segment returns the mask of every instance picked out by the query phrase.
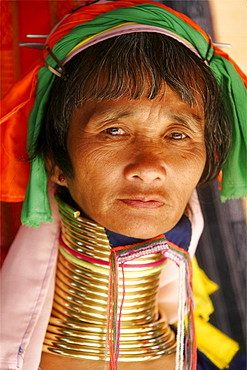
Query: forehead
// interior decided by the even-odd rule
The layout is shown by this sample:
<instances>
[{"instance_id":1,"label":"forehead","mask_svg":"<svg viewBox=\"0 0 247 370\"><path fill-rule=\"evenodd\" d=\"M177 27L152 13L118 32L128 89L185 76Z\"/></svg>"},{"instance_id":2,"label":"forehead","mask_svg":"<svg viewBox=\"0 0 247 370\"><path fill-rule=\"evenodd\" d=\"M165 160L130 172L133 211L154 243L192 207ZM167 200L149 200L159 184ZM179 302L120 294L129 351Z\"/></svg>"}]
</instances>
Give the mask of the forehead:
<instances>
[{"instance_id":1,"label":"forehead","mask_svg":"<svg viewBox=\"0 0 247 370\"><path fill-rule=\"evenodd\" d=\"M95 100L89 100L83 103L81 107L74 109L72 116L71 122L79 121L83 124L97 125L106 122L124 121L127 120L147 121L147 127L152 125L152 121L163 120L167 119L182 123L190 122L199 129L203 126L204 121L203 106L200 100L195 102L196 103L192 106L181 100L177 93L167 86L164 86L154 99L149 99L144 95L137 99L131 99L127 97L99 101Z\"/></svg>"}]
</instances>

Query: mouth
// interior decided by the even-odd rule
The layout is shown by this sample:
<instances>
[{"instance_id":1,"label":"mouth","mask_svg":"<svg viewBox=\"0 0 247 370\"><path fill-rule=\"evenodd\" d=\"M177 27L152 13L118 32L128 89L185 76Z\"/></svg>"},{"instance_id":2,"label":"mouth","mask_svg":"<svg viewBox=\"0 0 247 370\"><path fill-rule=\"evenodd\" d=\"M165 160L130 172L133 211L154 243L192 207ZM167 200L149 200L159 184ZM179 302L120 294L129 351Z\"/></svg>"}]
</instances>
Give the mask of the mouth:
<instances>
[{"instance_id":1,"label":"mouth","mask_svg":"<svg viewBox=\"0 0 247 370\"><path fill-rule=\"evenodd\" d=\"M165 204L164 200L158 197L136 197L132 198L120 199L121 201L122 202L128 206L137 209L147 209L145 210L152 209L156 209L161 207Z\"/></svg>"}]
</instances>

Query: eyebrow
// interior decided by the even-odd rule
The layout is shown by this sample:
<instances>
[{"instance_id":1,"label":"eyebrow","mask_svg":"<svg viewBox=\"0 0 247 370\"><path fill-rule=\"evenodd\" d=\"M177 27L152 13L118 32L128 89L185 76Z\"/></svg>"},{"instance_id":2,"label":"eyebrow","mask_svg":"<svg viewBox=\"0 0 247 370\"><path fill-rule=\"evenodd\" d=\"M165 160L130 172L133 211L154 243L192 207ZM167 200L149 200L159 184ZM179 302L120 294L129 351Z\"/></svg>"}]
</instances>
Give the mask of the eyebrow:
<instances>
[{"instance_id":1,"label":"eyebrow","mask_svg":"<svg viewBox=\"0 0 247 370\"><path fill-rule=\"evenodd\" d=\"M202 117L196 114L192 113L190 114L183 113L179 114L173 114L169 115L169 119L175 120L184 125L185 127L190 128L194 126L196 128L194 129L200 130L204 128L204 117Z\"/></svg>"},{"instance_id":2,"label":"eyebrow","mask_svg":"<svg viewBox=\"0 0 247 370\"><path fill-rule=\"evenodd\" d=\"M93 125L98 125L98 123L105 124L113 122L125 117L129 117L134 114L130 111L126 111L120 110L122 109L115 111L110 109L106 109L101 112L98 112L91 117L89 121L87 121L86 125L90 124L89 123Z\"/></svg>"},{"instance_id":3,"label":"eyebrow","mask_svg":"<svg viewBox=\"0 0 247 370\"><path fill-rule=\"evenodd\" d=\"M126 117L133 115L133 112L129 111L124 111L120 110L118 111L114 111L110 109L106 109L101 112L97 112L97 114L95 114L96 119L100 119L99 120L108 116L110 120L116 120L121 118Z\"/></svg>"},{"instance_id":4,"label":"eyebrow","mask_svg":"<svg viewBox=\"0 0 247 370\"><path fill-rule=\"evenodd\" d=\"M189 129L201 130L204 129L204 117L202 117L198 115L193 113L189 113L189 114L181 112L176 114L171 113L165 114L166 118L172 121L176 121L181 124L185 127ZM106 109L102 110L102 112L97 112L97 113L94 117L94 121L96 120L95 119L100 121L102 118L104 122L118 121L117 120L119 119L132 116L135 114L132 110L127 110L127 111L123 109L116 110Z\"/></svg>"}]
</instances>

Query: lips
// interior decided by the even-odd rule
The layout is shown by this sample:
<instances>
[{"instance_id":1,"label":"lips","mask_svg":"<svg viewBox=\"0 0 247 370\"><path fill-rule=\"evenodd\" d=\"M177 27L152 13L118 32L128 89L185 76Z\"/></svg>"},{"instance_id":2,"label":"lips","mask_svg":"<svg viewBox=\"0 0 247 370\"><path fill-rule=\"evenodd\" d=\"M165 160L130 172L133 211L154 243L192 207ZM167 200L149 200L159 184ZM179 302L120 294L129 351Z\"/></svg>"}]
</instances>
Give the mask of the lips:
<instances>
[{"instance_id":1,"label":"lips","mask_svg":"<svg viewBox=\"0 0 247 370\"><path fill-rule=\"evenodd\" d=\"M162 199L154 197L149 198L143 197L137 197L135 198L125 199L121 199L122 202L128 206L138 209L154 209L162 207L165 203Z\"/></svg>"}]
</instances>

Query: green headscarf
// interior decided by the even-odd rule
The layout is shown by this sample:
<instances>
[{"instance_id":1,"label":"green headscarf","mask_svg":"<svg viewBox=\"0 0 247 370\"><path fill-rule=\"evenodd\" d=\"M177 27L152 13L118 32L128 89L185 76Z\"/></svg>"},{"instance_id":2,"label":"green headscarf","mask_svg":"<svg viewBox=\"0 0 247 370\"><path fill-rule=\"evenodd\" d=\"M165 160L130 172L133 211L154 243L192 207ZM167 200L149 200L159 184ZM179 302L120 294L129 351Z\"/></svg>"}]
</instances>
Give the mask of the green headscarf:
<instances>
[{"instance_id":1,"label":"green headscarf","mask_svg":"<svg viewBox=\"0 0 247 370\"><path fill-rule=\"evenodd\" d=\"M199 31L199 27L195 28L185 21L184 16L180 17L162 5L153 3L141 3L137 5L135 1L129 3L133 6L116 7L122 3L127 4L129 2L115 2L116 9L108 11L108 2L105 6L107 11L85 23L78 24L56 42L51 51L59 61L63 61L69 52L84 39L128 22L160 27L172 32L193 45L203 60L210 60L210 67L219 83L223 88L225 104L232 122L232 137L231 150L228 158L223 167L223 175L221 197L223 201L230 198L237 198L246 196L247 187L246 182L246 96L246 89L240 76L231 62L227 59L216 53L213 46L209 44L209 40L205 38L205 34ZM43 160L35 159L31 164L31 173L22 213L22 223L37 228L41 222L51 222L52 220L47 188L47 175ZM39 133L51 89L55 76L47 67L43 65L38 72L38 85L35 103L29 118L28 139L28 148L31 149ZM53 68L57 69L57 63L49 54L46 59L46 63ZM77 10L83 14L84 8ZM70 22L69 17L65 20ZM54 33L50 38L54 37Z\"/></svg>"}]
</instances>

